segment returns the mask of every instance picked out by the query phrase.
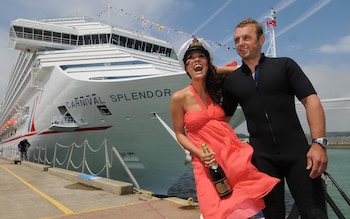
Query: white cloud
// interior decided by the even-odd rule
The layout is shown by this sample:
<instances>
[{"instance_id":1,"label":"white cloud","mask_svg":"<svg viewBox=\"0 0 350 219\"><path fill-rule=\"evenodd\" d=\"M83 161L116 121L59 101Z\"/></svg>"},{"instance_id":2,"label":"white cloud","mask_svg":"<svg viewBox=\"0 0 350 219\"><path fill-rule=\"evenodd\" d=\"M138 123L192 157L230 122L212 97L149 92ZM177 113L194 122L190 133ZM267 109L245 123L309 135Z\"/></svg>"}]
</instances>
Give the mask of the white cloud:
<instances>
[{"instance_id":1,"label":"white cloud","mask_svg":"<svg viewBox=\"0 0 350 219\"><path fill-rule=\"evenodd\" d=\"M307 65L302 67L305 73L309 78L313 84L318 93L321 98L350 97L350 92L348 88L348 84L350 80L350 76L349 72L350 66L349 64L337 65L333 65L332 63L326 64L321 64L314 65Z\"/></svg>"},{"instance_id":2,"label":"white cloud","mask_svg":"<svg viewBox=\"0 0 350 219\"><path fill-rule=\"evenodd\" d=\"M350 53L350 35L342 38L337 42L334 44L328 44L321 46L318 50L322 53L333 53L331 54L340 53Z\"/></svg>"},{"instance_id":3,"label":"white cloud","mask_svg":"<svg viewBox=\"0 0 350 219\"><path fill-rule=\"evenodd\" d=\"M341 65L339 66L331 64L321 64L317 65L308 65L302 67L305 73L309 78L313 84L321 100L323 99L345 97L350 97L350 92L348 88L348 84L350 80L350 73L349 75L350 64ZM327 127L327 131L349 131L350 116L348 116L350 112L350 101L339 101L341 102L329 103L322 103L325 110ZM301 117L301 121L305 131L309 133L308 126L305 116L305 111L300 111L299 116Z\"/></svg>"}]
</instances>

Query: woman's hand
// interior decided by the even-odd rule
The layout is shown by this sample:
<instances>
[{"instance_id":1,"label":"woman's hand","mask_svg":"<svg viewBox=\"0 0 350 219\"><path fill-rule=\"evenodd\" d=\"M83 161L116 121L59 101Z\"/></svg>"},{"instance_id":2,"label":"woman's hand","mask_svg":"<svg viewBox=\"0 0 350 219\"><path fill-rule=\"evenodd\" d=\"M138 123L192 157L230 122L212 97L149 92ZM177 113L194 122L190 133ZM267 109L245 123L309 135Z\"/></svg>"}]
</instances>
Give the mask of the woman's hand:
<instances>
[{"instance_id":1,"label":"woman's hand","mask_svg":"<svg viewBox=\"0 0 350 219\"><path fill-rule=\"evenodd\" d=\"M209 153L205 153L203 152L201 153L199 159L200 157L200 160L204 163L207 168L208 166L208 168L212 166L215 161L215 152L210 149L209 148Z\"/></svg>"}]
</instances>

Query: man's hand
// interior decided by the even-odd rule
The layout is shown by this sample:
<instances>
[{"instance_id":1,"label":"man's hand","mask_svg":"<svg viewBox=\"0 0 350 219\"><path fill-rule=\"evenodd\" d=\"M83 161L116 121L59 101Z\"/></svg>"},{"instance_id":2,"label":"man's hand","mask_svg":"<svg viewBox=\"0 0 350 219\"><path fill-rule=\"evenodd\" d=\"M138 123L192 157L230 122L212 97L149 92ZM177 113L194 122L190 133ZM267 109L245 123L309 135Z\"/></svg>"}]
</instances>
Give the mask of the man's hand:
<instances>
[{"instance_id":1,"label":"man's hand","mask_svg":"<svg viewBox=\"0 0 350 219\"><path fill-rule=\"evenodd\" d=\"M319 176L326 170L328 162L328 157L326 151L327 150L317 143L313 143L310 148L306 156L307 156L307 165L306 169L309 170L311 169L310 175L309 176L313 179Z\"/></svg>"}]
</instances>

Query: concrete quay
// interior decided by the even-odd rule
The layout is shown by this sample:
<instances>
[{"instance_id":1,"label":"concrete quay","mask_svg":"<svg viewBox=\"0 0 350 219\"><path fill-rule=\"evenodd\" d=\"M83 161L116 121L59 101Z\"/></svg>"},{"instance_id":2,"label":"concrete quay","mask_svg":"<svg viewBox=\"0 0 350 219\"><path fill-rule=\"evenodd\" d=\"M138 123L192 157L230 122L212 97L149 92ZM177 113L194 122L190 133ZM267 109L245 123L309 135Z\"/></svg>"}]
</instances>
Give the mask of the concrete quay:
<instances>
[{"instance_id":1,"label":"concrete quay","mask_svg":"<svg viewBox=\"0 0 350 219\"><path fill-rule=\"evenodd\" d=\"M175 219L179 218L184 219L196 219L200 217L200 210L197 203L177 198L159 198L152 196L152 192L141 190L134 190L132 184L109 179L92 176L58 168L54 168L22 160L21 164L14 164L12 159L5 158L0 156L0 213L2 219L35 219L39 218L44 219L56 218L65 219L75 219L82 218L86 219L99 218L110 219L108 218L132 219L136 218L151 219Z\"/></svg>"}]
</instances>

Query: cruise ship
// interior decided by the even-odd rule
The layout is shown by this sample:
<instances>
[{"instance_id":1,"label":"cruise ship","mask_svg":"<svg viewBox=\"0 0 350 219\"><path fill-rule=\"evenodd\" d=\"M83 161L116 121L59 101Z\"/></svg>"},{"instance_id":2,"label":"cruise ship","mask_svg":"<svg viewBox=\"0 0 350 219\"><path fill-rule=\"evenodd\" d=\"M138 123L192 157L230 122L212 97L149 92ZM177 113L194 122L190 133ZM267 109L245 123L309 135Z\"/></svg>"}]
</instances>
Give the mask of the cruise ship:
<instances>
[{"instance_id":1,"label":"cruise ship","mask_svg":"<svg viewBox=\"0 0 350 219\"><path fill-rule=\"evenodd\" d=\"M185 162L186 151L176 141L171 130L172 125L169 106L172 93L188 85L190 80L179 64L174 47L166 41L147 36L140 32L113 25L88 17L62 18L35 20L19 19L12 21L9 31L9 47L19 51L17 62L13 66L5 96L2 102L0 112L0 151L5 151L10 148L15 148L22 139L28 139L32 147L47 146L46 156L51 158L55 152L55 145L66 145L88 143L92 148L97 148L106 141L109 149L116 148L123 161L114 160L111 174L114 179L133 182L122 164L124 163L141 188L165 195L174 182L191 168L190 162ZM89 165L89 170L97 172L106 161L103 153L87 155L86 160ZM244 119L243 114L236 114L232 121L232 126L237 127Z\"/></svg>"}]
</instances>

